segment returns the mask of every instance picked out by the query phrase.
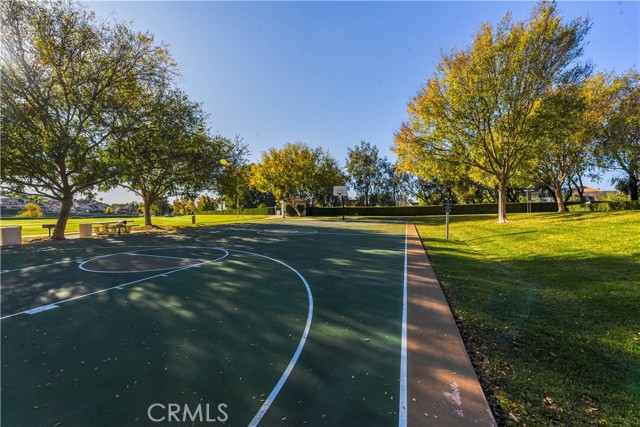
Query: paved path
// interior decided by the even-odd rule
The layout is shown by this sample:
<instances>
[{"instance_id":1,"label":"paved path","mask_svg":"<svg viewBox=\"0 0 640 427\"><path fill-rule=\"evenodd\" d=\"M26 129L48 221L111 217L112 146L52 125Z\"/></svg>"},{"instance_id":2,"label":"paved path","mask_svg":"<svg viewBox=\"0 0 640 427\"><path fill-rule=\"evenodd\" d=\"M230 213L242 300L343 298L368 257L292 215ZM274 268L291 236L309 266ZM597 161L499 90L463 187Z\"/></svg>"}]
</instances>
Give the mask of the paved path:
<instances>
[{"instance_id":1,"label":"paved path","mask_svg":"<svg viewBox=\"0 0 640 427\"><path fill-rule=\"evenodd\" d=\"M450 309L421 242L415 226L411 224L408 229L407 258L407 289L408 293L407 308L407 387L408 409L407 422L408 426L497 426L495 420L480 385L463 343Z\"/></svg>"}]
</instances>

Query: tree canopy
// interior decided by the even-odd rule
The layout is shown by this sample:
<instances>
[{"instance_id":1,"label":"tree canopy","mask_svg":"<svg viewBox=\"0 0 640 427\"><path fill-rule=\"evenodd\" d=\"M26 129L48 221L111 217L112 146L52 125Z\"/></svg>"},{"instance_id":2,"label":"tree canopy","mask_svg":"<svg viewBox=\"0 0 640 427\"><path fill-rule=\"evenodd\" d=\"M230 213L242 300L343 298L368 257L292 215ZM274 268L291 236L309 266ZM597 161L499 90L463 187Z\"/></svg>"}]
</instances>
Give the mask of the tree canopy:
<instances>
[{"instance_id":1,"label":"tree canopy","mask_svg":"<svg viewBox=\"0 0 640 427\"><path fill-rule=\"evenodd\" d=\"M331 193L333 185L342 185L344 177L339 168L336 167L337 163L328 153L319 148L313 149L303 143L288 143L280 151L274 148L262 153L261 161L251 167L251 182L259 191L270 192L279 200L284 200L295 209L296 213L300 215L298 204L315 195Z\"/></svg>"},{"instance_id":2,"label":"tree canopy","mask_svg":"<svg viewBox=\"0 0 640 427\"><path fill-rule=\"evenodd\" d=\"M634 68L619 76L600 74L596 76L591 83L590 102L596 105L595 112L590 119L595 125L594 135L597 144L596 148L601 167L620 169L626 176L626 185L632 200L638 200L638 192L640 184L640 73Z\"/></svg>"},{"instance_id":3,"label":"tree canopy","mask_svg":"<svg viewBox=\"0 0 640 427\"><path fill-rule=\"evenodd\" d=\"M170 196L188 194L192 196L210 186L221 169L219 161L225 150L228 141L223 138L213 138L209 136L206 127L206 117L200 105L189 100L185 94L175 87L162 85L149 91L141 91L137 99L129 98L129 121L131 125L130 131L117 141L111 154L118 171L118 184L141 196L144 204L145 226L152 226L151 206L155 201Z\"/></svg>"},{"instance_id":4,"label":"tree canopy","mask_svg":"<svg viewBox=\"0 0 640 427\"><path fill-rule=\"evenodd\" d=\"M396 135L394 149L409 172L418 161L426 163L415 170L418 174L438 163L450 163L455 170L466 164L472 179L497 188L499 196L498 222L506 222L506 192L509 184L521 176L524 165L532 156L532 148L526 137L529 123L545 94L555 85L580 79L589 72L589 67L574 63L582 53L584 37L590 28L589 20L579 19L565 24L557 11L555 3L542 2L535 7L529 22L514 22L508 13L496 27L485 23L475 35L471 48L443 54L435 74L408 106L409 122L404 124Z\"/></svg>"},{"instance_id":5,"label":"tree canopy","mask_svg":"<svg viewBox=\"0 0 640 427\"><path fill-rule=\"evenodd\" d=\"M118 171L109 160L109 151L116 136L127 131L127 123L121 120L124 95L141 81L151 81L172 71L173 63L166 49L155 44L152 35L134 32L128 25L98 22L93 14L74 2L31 2L19 0L2 1L1 10L3 34L0 65L2 104L2 185L6 189L45 196L62 202L62 209L52 238L64 239L64 231L74 195L88 192L113 180Z\"/></svg>"}]
</instances>

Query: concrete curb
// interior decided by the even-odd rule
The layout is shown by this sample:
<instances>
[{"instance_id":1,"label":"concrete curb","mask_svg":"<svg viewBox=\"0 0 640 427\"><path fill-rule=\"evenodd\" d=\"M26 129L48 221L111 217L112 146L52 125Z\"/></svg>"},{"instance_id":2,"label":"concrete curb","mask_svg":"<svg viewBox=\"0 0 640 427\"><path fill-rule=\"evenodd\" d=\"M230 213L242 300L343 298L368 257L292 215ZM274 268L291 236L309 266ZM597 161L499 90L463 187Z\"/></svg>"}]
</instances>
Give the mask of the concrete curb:
<instances>
[{"instance_id":1,"label":"concrete curb","mask_svg":"<svg viewBox=\"0 0 640 427\"><path fill-rule=\"evenodd\" d=\"M466 350L449 306L423 247L415 226L410 224L408 230L407 257L407 286L408 298L407 313L408 317L407 330L408 426L425 426L434 425L451 427L474 426L497 426L494 416L485 397Z\"/></svg>"}]
</instances>

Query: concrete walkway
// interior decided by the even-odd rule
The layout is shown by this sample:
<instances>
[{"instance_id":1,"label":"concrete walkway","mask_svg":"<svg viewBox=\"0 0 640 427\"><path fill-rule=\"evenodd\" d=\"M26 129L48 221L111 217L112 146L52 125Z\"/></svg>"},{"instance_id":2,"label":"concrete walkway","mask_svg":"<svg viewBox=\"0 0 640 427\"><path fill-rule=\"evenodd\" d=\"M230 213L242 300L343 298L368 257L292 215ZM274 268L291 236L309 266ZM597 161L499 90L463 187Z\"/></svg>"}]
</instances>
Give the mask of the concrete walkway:
<instances>
[{"instance_id":1,"label":"concrete walkway","mask_svg":"<svg viewBox=\"0 0 640 427\"><path fill-rule=\"evenodd\" d=\"M414 225L410 224L408 230L407 255L407 375L408 408L407 421L408 426L445 426L449 427L476 426L497 426L496 422L485 397L467 353L448 304L433 270Z\"/></svg>"}]
</instances>

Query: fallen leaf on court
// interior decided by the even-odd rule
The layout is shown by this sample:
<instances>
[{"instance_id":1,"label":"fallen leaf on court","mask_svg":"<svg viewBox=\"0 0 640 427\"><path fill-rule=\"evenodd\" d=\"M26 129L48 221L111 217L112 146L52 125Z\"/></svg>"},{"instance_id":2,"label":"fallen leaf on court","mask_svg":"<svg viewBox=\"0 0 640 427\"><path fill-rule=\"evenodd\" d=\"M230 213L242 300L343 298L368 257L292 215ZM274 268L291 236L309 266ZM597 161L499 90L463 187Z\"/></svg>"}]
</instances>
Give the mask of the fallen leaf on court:
<instances>
[{"instance_id":1,"label":"fallen leaf on court","mask_svg":"<svg viewBox=\"0 0 640 427\"><path fill-rule=\"evenodd\" d=\"M286 417L284 417L280 420L284 421L288 418Z\"/></svg>"}]
</instances>

